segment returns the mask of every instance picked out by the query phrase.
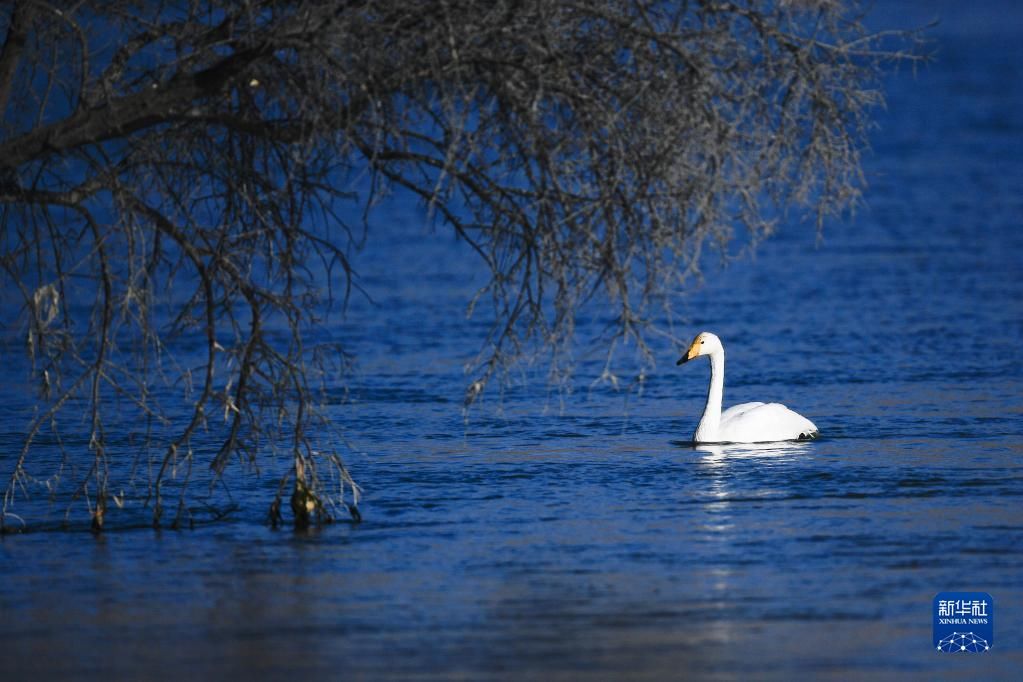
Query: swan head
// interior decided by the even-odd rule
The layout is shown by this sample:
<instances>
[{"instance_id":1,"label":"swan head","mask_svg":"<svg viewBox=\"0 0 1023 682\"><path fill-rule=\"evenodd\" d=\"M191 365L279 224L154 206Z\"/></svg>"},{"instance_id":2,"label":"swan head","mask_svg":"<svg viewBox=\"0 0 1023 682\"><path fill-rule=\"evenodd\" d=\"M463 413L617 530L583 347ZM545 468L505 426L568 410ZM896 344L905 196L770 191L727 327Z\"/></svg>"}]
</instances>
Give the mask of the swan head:
<instances>
[{"instance_id":1,"label":"swan head","mask_svg":"<svg viewBox=\"0 0 1023 682\"><path fill-rule=\"evenodd\" d=\"M685 353L680 358L676 364L681 365L699 356L710 355L716 352L723 352L723 347L720 340L715 334L708 332L700 332L694 339Z\"/></svg>"}]
</instances>

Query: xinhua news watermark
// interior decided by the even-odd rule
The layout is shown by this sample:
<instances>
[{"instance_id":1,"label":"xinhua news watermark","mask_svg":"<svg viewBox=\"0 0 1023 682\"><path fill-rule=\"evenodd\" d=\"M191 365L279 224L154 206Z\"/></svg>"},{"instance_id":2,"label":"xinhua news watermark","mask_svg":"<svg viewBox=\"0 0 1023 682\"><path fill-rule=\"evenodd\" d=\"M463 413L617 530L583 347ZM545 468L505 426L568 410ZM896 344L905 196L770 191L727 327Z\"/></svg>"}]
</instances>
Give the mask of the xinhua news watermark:
<instances>
[{"instance_id":1,"label":"xinhua news watermark","mask_svg":"<svg viewBox=\"0 0 1023 682\"><path fill-rule=\"evenodd\" d=\"M990 594L983 592L940 592L934 597L932 605L933 621L933 646L936 651L946 653L983 653L990 650L994 641L994 601Z\"/></svg>"}]
</instances>

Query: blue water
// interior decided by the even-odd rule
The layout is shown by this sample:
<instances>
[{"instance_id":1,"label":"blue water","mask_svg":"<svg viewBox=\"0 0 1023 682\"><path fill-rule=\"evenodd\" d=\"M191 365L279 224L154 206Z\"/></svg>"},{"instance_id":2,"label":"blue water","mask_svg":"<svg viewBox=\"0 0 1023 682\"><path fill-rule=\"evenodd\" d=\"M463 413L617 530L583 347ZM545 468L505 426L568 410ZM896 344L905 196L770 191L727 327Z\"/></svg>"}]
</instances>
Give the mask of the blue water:
<instances>
[{"instance_id":1,"label":"blue water","mask_svg":"<svg viewBox=\"0 0 1023 682\"><path fill-rule=\"evenodd\" d=\"M725 403L778 399L814 420L824 437L815 443L766 447L694 448L686 445L701 411L709 371L703 361L676 368L677 348L663 344L641 391L619 392L591 382L601 359L585 344L578 351L580 373L571 393L550 392L529 368L500 398L494 391L463 421L464 364L478 347L484 323L464 318L464 304L481 277L471 254L445 231L429 229L417 207L397 202L381 208L357 266L375 305L356 299L339 332L357 358L356 373L332 391L331 415L354 447L346 460L364 490L361 525L337 524L304 534L271 530L239 491L273 488L273 476L233 470L232 486L243 505L232 520L183 532L132 530L102 534L39 532L0 538L0 677L147 679L249 677L600 678L926 678L1017 679L1023 655L1023 53L1020 14L1013 4L988 5L989 13L949 4L932 36L937 60L914 75L905 68L886 81L889 99L865 161L870 183L866 207L848 222L829 224L820 240L811 227L786 226L751 258L709 273L706 285L685 299L683 336L712 329L728 348ZM979 655L938 654L931 648L931 598L946 590L986 590L996 599L995 648ZM930 17L931 4L921 3L912 16L892 15L908 24ZM7 423L6 448L22 426Z\"/></svg>"}]
</instances>

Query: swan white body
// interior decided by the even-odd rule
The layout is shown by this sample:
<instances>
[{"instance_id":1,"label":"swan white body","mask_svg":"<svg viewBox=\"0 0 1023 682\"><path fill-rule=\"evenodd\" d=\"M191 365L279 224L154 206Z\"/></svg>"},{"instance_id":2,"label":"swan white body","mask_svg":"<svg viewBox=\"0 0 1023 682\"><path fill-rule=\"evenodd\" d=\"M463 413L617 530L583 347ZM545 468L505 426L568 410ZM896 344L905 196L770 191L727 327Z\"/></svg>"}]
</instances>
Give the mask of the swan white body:
<instances>
[{"instance_id":1,"label":"swan white body","mask_svg":"<svg viewBox=\"0 0 1023 682\"><path fill-rule=\"evenodd\" d=\"M808 440L816 437L819 432L816 426L806 418L778 403L749 402L736 405L722 412L721 408L723 395L724 373L724 349L718 337L706 331L696 336L685 355L677 361L680 365L698 356L709 355L711 375L706 406L693 438L695 443L751 443L793 440Z\"/></svg>"}]
</instances>

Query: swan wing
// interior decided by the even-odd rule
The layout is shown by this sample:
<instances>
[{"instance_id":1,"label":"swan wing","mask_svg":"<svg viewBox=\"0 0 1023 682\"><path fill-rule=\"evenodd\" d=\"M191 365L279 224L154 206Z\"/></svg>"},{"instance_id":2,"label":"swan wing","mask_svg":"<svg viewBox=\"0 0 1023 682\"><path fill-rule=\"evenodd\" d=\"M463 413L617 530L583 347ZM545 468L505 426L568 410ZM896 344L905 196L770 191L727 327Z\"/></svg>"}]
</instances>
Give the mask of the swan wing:
<instances>
[{"instance_id":1,"label":"swan wing","mask_svg":"<svg viewBox=\"0 0 1023 682\"><path fill-rule=\"evenodd\" d=\"M720 418L720 423L723 424L732 419L750 410L764 405L766 403L754 401L735 405L723 411Z\"/></svg>"},{"instance_id":2,"label":"swan wing","mask_svg":"<svg viewBox=\"0 0 1023 682\"><path fill-rule=\"evenodd\" d=\"M815 437L818 432L817 427L809 420L779 403L745 403L731 408L722 414L719 430L719 439L724 442L735 442L744 443L808 439Z\"/></svg>"}]
</instances>

